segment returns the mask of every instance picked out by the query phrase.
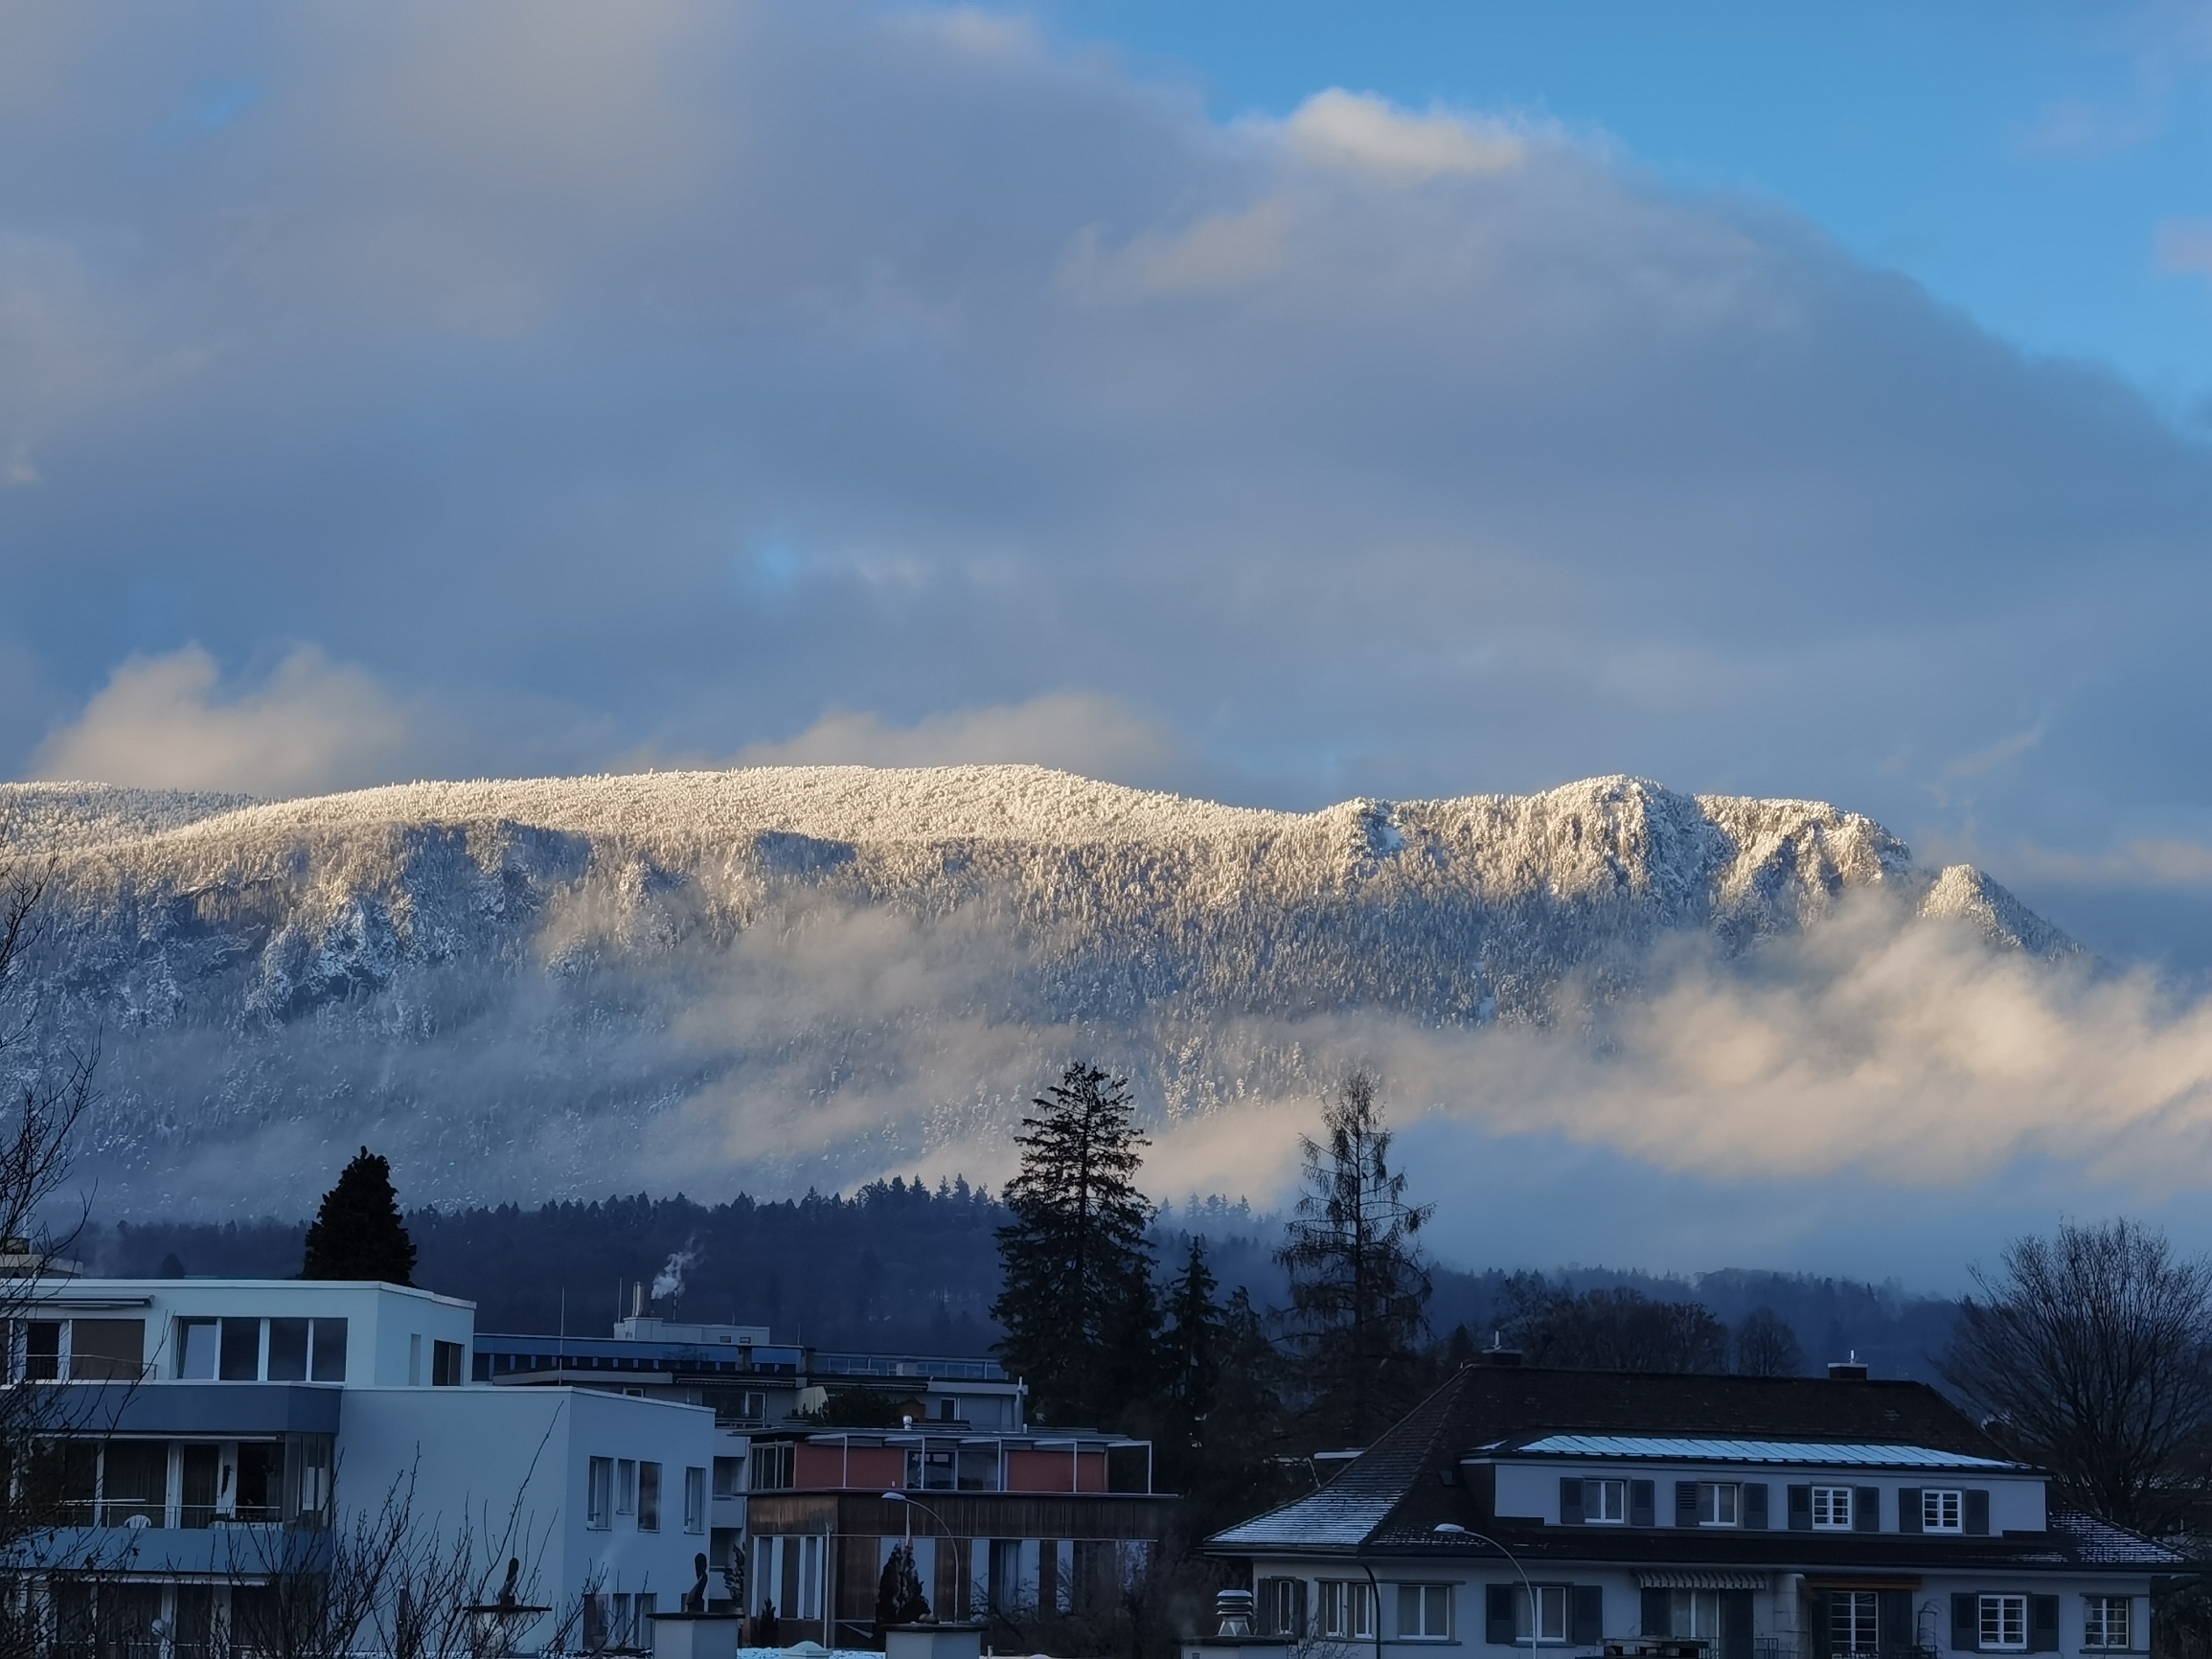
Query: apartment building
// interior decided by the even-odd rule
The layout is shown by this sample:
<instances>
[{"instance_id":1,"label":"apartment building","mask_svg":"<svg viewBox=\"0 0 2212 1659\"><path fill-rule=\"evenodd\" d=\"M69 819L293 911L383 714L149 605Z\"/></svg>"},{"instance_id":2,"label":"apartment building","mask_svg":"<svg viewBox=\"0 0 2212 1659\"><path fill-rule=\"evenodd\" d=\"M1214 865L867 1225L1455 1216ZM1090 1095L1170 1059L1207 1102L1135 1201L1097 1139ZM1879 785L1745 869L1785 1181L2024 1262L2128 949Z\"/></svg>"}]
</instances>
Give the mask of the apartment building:
<instances>
[{"instance_id":1,"label":"apartment building","mask_svg":"<svg viewBox=\"0 0 2212 1659\"><path fill-rule=\"evenodd\" d=\"M1187 1659L1239 1648L1251 1659L1323 1641L1400 1655L1437 1646L1722 1659L1940 1659L1947 1653L2136 1654L2149 1652L2152 1584L2186 1565L2165 1547L2055 1505L2044 1471L2010 1460L1949 1402L1925 1384L1868 1380L1863 1366L1835 1366L1827 1379L1629 1375L1523 1369L1507 1353L1469 1367L1315 1493L1216 1535L1206 1547L1250 1573L1250 1608L1230 1606L1227 1633L1187 1643Z\"/></svg>"},{"instance_id":2,"label":"apartment building","mask_svg":"<svg viewBox=\"0 0 2212 1659\"><path fill-rule=\"evenodd\" d=\"M62 1443L60 1525L21 1546L7 1565L67 1631L80 1625L105 1646L152 1643L142 1651L187 1656L206 1649L274 1580L340 1569L353 1521L403 1505L415 1536L453 1549L465 1538L499 1582L498 1561L516 1559L519 1601L547 1610L513 1632L526 1649L565 1618L596 1647L650 1645L650 1613L675 1608L706 1542L714 1413L680 1401L563 1387L523 1397L473 1384L473 1307L464 1302L393 1284L269 1281L47 1279L37 1282L12 1337L11 1362L18 1386L53 1387L50 1432Z\"/></svg>"}]
</instances>

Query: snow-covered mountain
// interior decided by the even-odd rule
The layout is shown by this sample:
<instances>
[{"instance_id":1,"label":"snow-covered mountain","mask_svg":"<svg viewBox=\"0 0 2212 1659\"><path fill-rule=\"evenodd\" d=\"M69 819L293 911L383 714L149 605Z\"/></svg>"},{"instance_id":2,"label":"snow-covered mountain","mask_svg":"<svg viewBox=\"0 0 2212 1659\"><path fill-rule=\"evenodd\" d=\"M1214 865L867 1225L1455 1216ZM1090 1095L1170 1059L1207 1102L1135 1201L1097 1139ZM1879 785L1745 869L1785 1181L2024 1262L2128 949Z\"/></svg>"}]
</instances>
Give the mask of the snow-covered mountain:
<instances>
[{"instance_id":1,"label":"snow-covered mountain","mask_svg":"<svg viewBox=\"0 0 2212 1659\"><path fill-rule=\"evenodd\" d=\"M1347 1020L1371 1015L1435 1028L1542 1025L1636 995L1657 949L1675 941L1745 962L1864 895L1909 925L1966 924L1998 949L2061 957L2074 944L1971 866L1925 872L1880 824L1819 803L1681 795L1633 778L1596 779L1533 796L1347 802L1309 815L1244 809L1106 784L1033 766L900 770L832 766L397 786L283 803L73 784L0 784L0 830L10 851L55 867L50 924L25 988L49 999L57 1031L101 1030L108 1094L93 1149L110 1198L134 1209L296 1208L327 1173L331 1148L371 1138L403 1162L412 1197L498 1198L639 1186L845 1183L964 1139L998 1140L1046 1066L1074 1052L1132 1071L1151 1111L1174 1120L1258 1094L1320 1090L1338 1062Z\"/></svg>"}]
</instances>

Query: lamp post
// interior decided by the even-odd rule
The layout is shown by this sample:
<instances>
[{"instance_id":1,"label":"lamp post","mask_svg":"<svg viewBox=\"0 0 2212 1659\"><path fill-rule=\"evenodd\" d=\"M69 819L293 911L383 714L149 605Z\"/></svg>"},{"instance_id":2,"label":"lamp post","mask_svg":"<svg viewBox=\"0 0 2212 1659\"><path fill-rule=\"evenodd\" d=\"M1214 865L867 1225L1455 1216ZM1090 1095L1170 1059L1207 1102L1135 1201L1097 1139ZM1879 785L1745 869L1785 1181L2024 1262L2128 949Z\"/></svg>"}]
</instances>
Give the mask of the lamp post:
<instances>
[{"instance_id":1,"label":"lamp post","mask_svg":"<svg viewBox=\"0 0 2212 1659\"><path fill-rule=\"evenodd\" d=\"M1452 1522L1436 1524L1432 1531L1436 1534L1469 1536L1498 1550L1522 1581L1529 1610L1529 1644L1533 1654L1539 1640L1539 1605L1535 1588L1516 1557L1494 1538ZM1517 1635L1515 1645L1519 1646Z\"/></svg>"},{"instance_id":2,"label":"lamp post","mask_svg":"<svg viewBox=\"0 0 2212 1659\"><path fill-rule=\"evenodd\" d=\"M889 1489L880 1494L885 1501L906 1506L908 1512L905 1518L905 1536L910 1546L912 1537L911 1510L920 1509L937 1522L945 1535L949 1538L951 1531L948 1524L932 1507L912 1498L905 1492L895 1489Z\"/></svg>"}]
</instances>

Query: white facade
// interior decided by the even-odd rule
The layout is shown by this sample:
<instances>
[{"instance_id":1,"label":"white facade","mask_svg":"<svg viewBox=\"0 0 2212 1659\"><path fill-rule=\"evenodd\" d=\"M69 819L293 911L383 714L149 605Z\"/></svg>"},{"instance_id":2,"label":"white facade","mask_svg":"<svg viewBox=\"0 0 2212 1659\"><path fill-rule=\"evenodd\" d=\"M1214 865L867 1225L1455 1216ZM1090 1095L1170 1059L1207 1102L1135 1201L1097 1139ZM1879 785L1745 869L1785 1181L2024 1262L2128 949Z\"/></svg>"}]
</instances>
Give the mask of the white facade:
<instances>
[{"instance_id":1,"label":"white facade","mask_svg":"<svg viewBox=\"0 0 2212 1659\"><path fill-rule=\"evenodd\" d=\"M279 1566L326 1564L358 1519L403 1501L415 1538L449 1552L467 1538L489 1601L516 1560L518 1601L548 1610L519 1636L526 1651L566 1624L571 1647L650 1642L650 1612L675 1610L694 1584L713 1522L714 1412L706 1407L589 1388L502 1389L472 1383L473 1305L389 1284L291 1281L73 1279L42 1282L12 1338L11 1372L20 1379L54 1382L65 1437L81 1443L64 1496L63 1530L17 1565L96 1560L121 1569L103 1602L149 1626L158 1615L178 1655L198 1648L239 1592Z\"/></svg>"}]
</instances>

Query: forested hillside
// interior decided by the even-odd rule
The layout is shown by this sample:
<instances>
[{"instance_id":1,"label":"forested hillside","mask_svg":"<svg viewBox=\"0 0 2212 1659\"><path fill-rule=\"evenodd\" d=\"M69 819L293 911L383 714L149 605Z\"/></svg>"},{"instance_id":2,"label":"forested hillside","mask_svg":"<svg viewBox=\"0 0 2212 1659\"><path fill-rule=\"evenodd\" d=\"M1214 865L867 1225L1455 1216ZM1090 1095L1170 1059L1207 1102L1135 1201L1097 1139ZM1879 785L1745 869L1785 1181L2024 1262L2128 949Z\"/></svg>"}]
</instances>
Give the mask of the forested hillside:
<instances>
[{"instance_id":1,"label":"forested hillside","mask_svg":"<svg viewBox=\"0 0 2212 1659\"><path fill-rule=\"evenodd\" d=\"M683 1288L657 1310L689 1319L768 1325L779 1338L824 1346L980 1355L998 1339L986 1312L999 1290L994 1231L1005 1216L994 1199L963 1182L935 1189L896 1179L842 1194L766 1203L743 1196L712 1207L684 1198L612 1197L597 1202L412 1213L407 1223L420 1250L419 1284L476 1302L482 1329L602 1334L627 1304L630 1286L678 1268ZM1854 1351L1881 1375L1934 1378L1932 1359L1948 1342L1956 1304L1850 1281L1734 1269L1686 1279L1581 1267L1548 1276L1565 1289L1630 1288L1660 1301L1700 1301L1732 1329L1759 1307L1770 1307L1791 1327L1812 1369ZM215 1224L127 1223L88 1231L78 1249L97 1270L132 1276L180 1270L194 1275L285 1276L299 1272L305 1222L265 1221ZM1179 1261L1188 1234L1203 1234L1223 1289L1246 1286L1260 1307L1281 1308L1288 1290L1272 1254L1280 1224L1243 1206L1216 1199L1164 1212L1153 1237L1162 1262ZM1507 1271L1437 1267L1429 1325L1441 1342L1462 1326L1478 1348L1504 1318Z\"/></svg>"}]
</instances>

